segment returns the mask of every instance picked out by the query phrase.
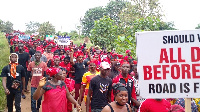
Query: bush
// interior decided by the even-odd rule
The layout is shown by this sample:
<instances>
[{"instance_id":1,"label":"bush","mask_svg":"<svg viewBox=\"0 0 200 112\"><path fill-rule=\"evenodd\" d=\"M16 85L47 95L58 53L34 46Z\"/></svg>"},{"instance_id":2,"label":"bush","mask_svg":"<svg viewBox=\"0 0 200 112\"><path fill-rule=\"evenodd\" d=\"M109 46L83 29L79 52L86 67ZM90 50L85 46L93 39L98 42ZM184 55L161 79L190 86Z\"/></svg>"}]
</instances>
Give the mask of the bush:
<instances>
[{"instance_id":1,"label":"bush","mask_svg":"<svg viewBox=\"0 0 200 112\"><path fill-rule=\"evenodd\" d=\"M7 41L4 35L5 34L0 32L0 41L1 39L0 44L0 54L1 52L0 59L0 74L4 66L6 66L9 62L9 54L10 56L9 46ZM2 84L2 78L0 78L0 112L4 111L4 110L6 106L6 98Z\"/></svg>"}]
</instances>

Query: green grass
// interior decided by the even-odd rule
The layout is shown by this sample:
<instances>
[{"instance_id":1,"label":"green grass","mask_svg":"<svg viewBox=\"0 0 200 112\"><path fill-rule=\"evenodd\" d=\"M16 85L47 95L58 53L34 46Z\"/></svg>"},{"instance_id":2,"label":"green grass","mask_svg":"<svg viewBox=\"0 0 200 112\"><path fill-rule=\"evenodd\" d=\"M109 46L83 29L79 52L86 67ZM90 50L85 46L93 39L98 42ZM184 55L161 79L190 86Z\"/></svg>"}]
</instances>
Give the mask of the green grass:
<instances>
[{"instance_id":1,"label":"green grass","mask_svg":"<svg viewBox=\"0 0 200 112\"><path fill-rule=\"evenodd\" d=\"M10 56L9 46L7 41L6 38L3 33L0 32L0 54L1 52L0 57L0 74L4 66L6 66L9 62L9 54ZM2 78L0 78L0 112L3 112L6 106L6 98L2 84Z\"/></svg>"}]
</instances>

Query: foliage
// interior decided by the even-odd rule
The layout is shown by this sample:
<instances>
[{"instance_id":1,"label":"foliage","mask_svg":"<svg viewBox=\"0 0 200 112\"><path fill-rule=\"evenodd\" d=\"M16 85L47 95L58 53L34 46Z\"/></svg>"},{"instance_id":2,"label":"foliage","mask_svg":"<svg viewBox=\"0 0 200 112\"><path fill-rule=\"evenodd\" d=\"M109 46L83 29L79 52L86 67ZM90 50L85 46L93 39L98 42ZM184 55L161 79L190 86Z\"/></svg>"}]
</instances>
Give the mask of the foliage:
<instances>
[{"instance_id":1,"label":"foliage","mask_svg":"<svg viewBox=\"0 0 200 112\"><path fill-rule=\"evenodd\" d=\"M79 43L84 43L85 42L85 38L74 38L73 40L72 38L74 45L80 46L79 45L81 44ZM90 42L89 42L87 43L86 44L87 49L88 48L94 45Z\"/></svg>"},{"instance_id":2,"label":"foliage","mask_svg":"<svg viewBox=\"0 0 200 112\"><path fill-rule=\"evenodd\" d=\"M9 55L10 52L9 51L9 46L7 41L3 33L0 33L0 41L1 39L0 44L0 53L1 51L0 60L0 74L1 72L1 71L5 65L6 66L9 62L9 57L8 59ZM5 109L6 103L6 98L2 84L2 80L0 77L0 111L3 111Z\"/></svg>"},{"instance_id":3,"label":"foliage","mask_svg":"<svg viewBox=\"0 0 200 112\"><path fill-rule=\"evenodd\" d=\"M116 46L116 51L121 54L125 55L125 51L128 49L132 51L133 52L131 52L133 57L135 58L136 56L136 51L135 53L136 49L136 43L135 38L130 35L126 37L124 36L118 36L117 40L116 38L114 42L117 47Z\"/></svg>"},{"instance_id":4,"label":"foliage","mask_svg":"<svg viewBox=\"0 0 200 112\"><path fill-rule=\"evenodd\" d=\"M145 18L139 18L132 22L133 25L127 26L122 29L120 28L118 32L120 32L120 34L117 39L116 38L114 42L117 47L116 46L116 51L120 53L120 54L124 54L125 52L125 50L129 49L131 50L133 54L132 54L136 59L135 55L136 45L135 32L142 31L149 31L166 30L175 30L174 25L172 22L164 22L159 19L160 18L152 17L147 17Z\"/></svg>"},{"instance_id":5,"label":"foliage","mask_svg":"<svg viewBox=\"0 0 200 112\"><path fill-rule=\"evenodd\" d=\"M74 30L70 32L68 36L72 39L76 39L79 38L78 32L75 30Z\"/></svg>"},{"instance_id":6,"label":"foliage","mask_svg":"<svg viewBox=\"0 0 200 112\"><path fill-rule=\"evenodd\" d=\"M200 24L198 24L196 28L195 26L195 29L200 29Z\"/></svg>"},{"instance_id":7,"label":"foliage","mask_svg":"<svg viewBox=\"0 0 200 112\"><path fill-rule=\"evenodd\" d=\"M30 21L29 23L25 23L26 25L26 31L25 32L29 34L37 32L39 27L40 27L40 23L38 22Z\"/></svg>"},{"instance_id":8,"label":"foliage","mask_svg":"<svg viewBox=\"0 0 200 112\"><path fill-rule=\"evenodd\" d=\"M48 21L49 22L45 22L41 24L38 30L39 31L39 35L43 36L46 35L51 35L55 34L55 27Z\"/></svg>"},{"instance_id":9,"label":"foliage","mask_svg":"<svg viewBox=\"0 0 200 112\"><path fill-rule=\"evenodd\" d=\"M11 33L13 30L13 24L9 21L3 22L5 21L0 20L0 32Z\"/></svg>"},{"instance_id":10,"label":"foliage","mask_svg":"<svg viewBox=\"0 0 200 112\"><path fill-rule=\"evenodd\" d=\"M116 25L117 24L120 22L120 18L119 17L120 13L123 9L127 7L127 4L130 4L130 2L128 2L120 0L116 0L114 1L110 1L105 8L106 12L106 15L110 17L111 19L115 21Z\"/></svg>"},{"instance_id":11,"label":"foliage","mask_svg":"<svg viewBox=\"0 0 200 112\"><path fill-rule=\"evenodd\" d=\"M117 25L114 24L114 21L109 18L110 17L104 16L103 18L97 21L95 21L95 23L94 27L91 31L91 33L90 40L91 40L93 44L98 45L101 47L105 47L109 49L115 48L114 47L113 41L117 38L118 33L117 35Z\"/></svg>"},{"instance_id":12,"label":"foliage","mask_svg":"<svg viewBox=\"0 0 200 112\"><path fill-rule=\"evenodd\" d=\"M83 27L82 32L85 36L89 36L90 32L90 31L94 26L94 21L98 20L104 16L105 14L105 9L102 7L97 7L90 9L87 11L86 12L84 17L82 21L81 20Z\"/></svg>"},{"instance_id":13,"label":"foliage","mask_svg":"<svg viewBox=\"0 0 200 112\"><path fill-rule=\"evenodd\" d=\"M105 16L109 16L112 20L114 20L117 25L120 22L119 15L121 11L125 8L126 8L126 5L130 3L123 0L116 0L114 1L110 1L105 8L103 7L97 7L90 9L86 12L84 17L82 21L81 20L83 28L82 31L83 35L88 36L89 38L91 29L93 29L94 25L94 21L98 20L103 17Z\"/></svg>"},{"instance_id":14,"label":"foliage","mask_svg":"<svg viewBox=\"0 0 200 112\"><path fill-rule=\"evenodd\" d=\"M120 18L122 27L127 26L131 26L133 25L133 21L137 20L136 19L149 17L153 17L161 19L163 16L160 4L158 1L159 0L132 0L131 4L127 4L127 7L122 10L119 16Z\"/></svg>"}]
</instances>

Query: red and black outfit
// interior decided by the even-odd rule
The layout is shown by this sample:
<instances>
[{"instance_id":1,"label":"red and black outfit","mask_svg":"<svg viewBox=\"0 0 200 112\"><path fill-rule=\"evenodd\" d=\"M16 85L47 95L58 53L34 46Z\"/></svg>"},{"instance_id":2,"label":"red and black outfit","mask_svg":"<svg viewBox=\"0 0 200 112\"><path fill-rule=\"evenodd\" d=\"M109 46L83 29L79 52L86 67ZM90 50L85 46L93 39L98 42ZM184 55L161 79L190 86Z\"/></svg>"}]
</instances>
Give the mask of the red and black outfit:
<instances>
[{"instance_id":1,"label":"red and black outfit","mask_svg":"<svg viewBox=\"0 0 200 112\"><path fill-rule=\"evenodd\" d=\"M135 99L136 100L137 100L136 97L135 89L134 82L133 78L129 75L125 78L123 78L123 77L120 73L119 75L115 77L112 81L114 83L118 83L119 82L125 85L128 91L128 102L127 103L134 105L136 105L132 103L134 102L131 102L131 97ZM114 98L114 96L112 93L111 95L111 99L113 102Z\"/></svg>"}]
</instances>

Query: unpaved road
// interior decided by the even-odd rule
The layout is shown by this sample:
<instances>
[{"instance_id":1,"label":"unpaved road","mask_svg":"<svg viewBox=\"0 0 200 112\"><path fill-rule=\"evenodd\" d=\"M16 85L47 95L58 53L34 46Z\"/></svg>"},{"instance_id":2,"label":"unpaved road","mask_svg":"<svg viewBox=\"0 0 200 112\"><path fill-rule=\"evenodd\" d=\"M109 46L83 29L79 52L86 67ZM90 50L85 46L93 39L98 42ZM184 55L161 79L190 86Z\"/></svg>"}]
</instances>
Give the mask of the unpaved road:
<instances>
[{"instance_id":1,"label":"unpaved road","mask_svg":"<svg viewBox=\"0 0 200 112\"><path fill-rule=\"evenodd\" d=\"M23 99L22 97L21 102L21 112L31 112L31 93L30 89L31 91L30 83L29 81L28 89L30 92L29 93L25 93L26 97L26 99ZM82 112L85 112L86 108L85 110L85 103L83 100L82 105ZM42 104L40 107L40 112L42 112ZM14 107L14 112L15 112L15 108ZM7 108L6 111L4 112L7 112Z\"/></svg>"}]
</instances>

